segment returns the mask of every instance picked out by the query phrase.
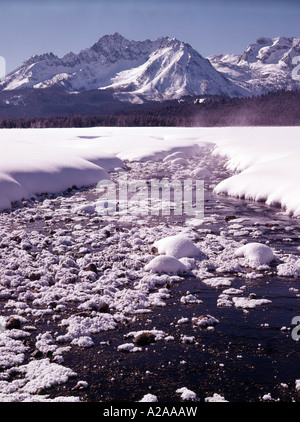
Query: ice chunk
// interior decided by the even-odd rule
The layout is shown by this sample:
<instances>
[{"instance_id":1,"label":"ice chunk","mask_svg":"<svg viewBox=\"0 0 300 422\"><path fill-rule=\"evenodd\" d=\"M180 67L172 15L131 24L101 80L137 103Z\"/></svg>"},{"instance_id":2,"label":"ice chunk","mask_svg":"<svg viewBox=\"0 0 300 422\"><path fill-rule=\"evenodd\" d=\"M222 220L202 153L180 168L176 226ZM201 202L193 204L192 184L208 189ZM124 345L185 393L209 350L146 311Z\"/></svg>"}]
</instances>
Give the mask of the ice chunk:
<instances>
[{"instance_id":1,"label":"ice chunk","mask_svg":"<svg viewBox=\"0 0 300 422\"><path fill-rule=\"evenodd\" d=\"M126 352L130 353L141 352L143 348L135 346L135 344L133 343L125 343L123 344L118 346L117 350L121 352Z\"/></svg>"},{"instance_id":2,"label":"ice chunk","mask_svg":"<svg viewBox=\"0 0 300 422\"><path fill-rule=\"evenodd\" d=\"M300 274L300 259L297 259L298 257L292 255L287 258L285 262L277 266L277 272L279 276L290 277L298 277Z\"/></svg>"},{"instance_id":3,"label":"ice chunk","mask_svg":"<svg viewBox=\"0 0 300 422\"><path fill-rule=\"evenodd\" d=\"M219 288L219 287L230 286L232 282L232 278L224 277L213 277L211 278L207 278L202 280L202 282L212 287Z\"/></svg>"},{"instance_id":4,"label":"ice chunk","mask_svg":"<svg viewBox=\"0 0 300 422\"><path fill-rule=\"evenodd\" d=\"M271 301L267 299L259 299L240 297L233 297L233 299L232 299L235 306L235 307L240 308L246 309L250 308L254 308L257 306L265 304L271 303Z\"/></svg>"}]
</instances>

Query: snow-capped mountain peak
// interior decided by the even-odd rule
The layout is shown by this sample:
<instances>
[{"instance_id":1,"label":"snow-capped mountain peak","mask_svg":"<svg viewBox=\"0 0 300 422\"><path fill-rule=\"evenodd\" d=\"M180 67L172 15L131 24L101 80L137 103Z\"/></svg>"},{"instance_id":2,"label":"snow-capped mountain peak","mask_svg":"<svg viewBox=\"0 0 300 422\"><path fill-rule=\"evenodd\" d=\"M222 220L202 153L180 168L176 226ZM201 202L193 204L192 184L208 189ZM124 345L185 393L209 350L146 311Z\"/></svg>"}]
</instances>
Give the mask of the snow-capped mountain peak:
<instances>
[{"instance_id":1,"label":"snow-capped mountain peak","mask_svg":"<svg viewBox=\"0 0 300 422\"><path fill-rule=\"evenodd\" d=\"M73 92L93 90L111 90L117 99L134 102L142 102L146 100L160 101L180 98L186 96L221 95L230 96L250 96L280 89L299 89L299 82L292 79L293 58L300 55L300 38L282 36L275 38L259 37L255 43L249 45L241 55L233 54L224 54L204 58L188 44L175 38L161 37L156 40L135 41L127 39L117 33L110 35L105 35L89 48L82 50L78 54L71 52L60 58L52 53L31 56L0 83L0 89L4 91L27 88L36 88L61 87L67 92Z\"/></svg>"},{"instance_id":2,"label":"snow-capped mountain peak","mask_svg":"<svg viewBox=\"0 0 300 422\"><path fill-rule=\"evenodd\" d=\"M293 57L300 55L300 38L280 36L272 39L263 37L257 39L255 43L249 45L241 55L222 55L209 57L210 61L217 70L233 81L253 94L259 94L280 89L299 89L299 81L295 81L292 77L292 71L294 66L292 62Z\"/></svg>"},{"instance_id":3,"label":"snow-capped mountain peak","mask_svg":"<svg viewBox=\"0 0 300 422\"><path fill-rule=\"evenodd\" d=\"M239 87L215 70L208 60L204 58L189 45L174 38L161 37L154 41L149 40L137 41L128 40L118 33L103 36L91 47L81 51L77 54L71 52L60 58L52 53L32 56L14 71L10 73L0 85L3 90L11 90L23 88L45 88L53 86L63 86L68 92L96 89L104 90L108 88L115 90L118 98L132 101L155 100L163 100L181 97L185 95L224 95L233 96L246 94L244 90Z\"/></svg>"}]
</instances>

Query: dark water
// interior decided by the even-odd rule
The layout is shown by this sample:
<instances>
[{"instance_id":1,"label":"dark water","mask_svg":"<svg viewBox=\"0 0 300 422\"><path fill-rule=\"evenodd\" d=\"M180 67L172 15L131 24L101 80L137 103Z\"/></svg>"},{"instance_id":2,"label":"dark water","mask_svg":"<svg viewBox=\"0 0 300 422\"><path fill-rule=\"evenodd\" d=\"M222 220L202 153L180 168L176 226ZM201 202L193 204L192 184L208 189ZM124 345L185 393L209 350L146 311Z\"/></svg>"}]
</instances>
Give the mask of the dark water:
<instances>
[{"instance_id":1,"label":"dark water","mask_svg":"<svg viewBox=\"0 0 300 422\"><path fill-rule=\"evenodd\" d=\"M247 286L246 291L253 293L259 298L271 299L271 303L245 312L234 307L217 307L217 299L221 291L203 284L196 277L188 277L182 282L170 287L171 296L166 307L154 309L151 314L137 316L137 321L124 328L94 337L96 345L101 341L110 343L87 350L78 349L65 357L66 365L80 373L82 378L87 380L89 384L88 390L80 393L84 401L138 401L147 393L155 394L160 401L171 402L180 400L176 390L184 386L195 392L201 400L216 393L220 394L231 402L256 402L261 400L264 395L270 393L274 400L287 401L299 401L300 397L295 389L295 380L300 378L300 344L291 338L291 322L293 317L300 314L300 300L290 288L300 288L299 279L278 276L272 272L262 278L250 279L235 278L231 287ZM247 217L246 226L254 226L262 232L258 242L270 241L269 245L277 250L298 254L300 229L298 221L287 216L277 214L279 210L263 205L235 199L216 196L209 189L205 195L205 216L218 213L219 223L204 223L200 229L210 229L212 233L218 233L224 226L225 216ZM124 335L130 331L149 330L155 328L175 337L173 342L160 341L145 347L141 353L121 353L117 351L117 345L124 343ZM211 331L193 327L191 323L176 326L176 321L182 317L191 318L200 314L211 314L221 322ZM179 298L188 291L196 295L204 302L200 305L194 304L182 305ZM184 344L179 341L182 334L195 337L194 344ZM173 219L172 224L181 224L180 220ZM69 389L63 388L56 390L66 393ZM285 326L289 330L280 330ZM288 385L283 387L281 383Z\"/></svg>"}]
</instances>

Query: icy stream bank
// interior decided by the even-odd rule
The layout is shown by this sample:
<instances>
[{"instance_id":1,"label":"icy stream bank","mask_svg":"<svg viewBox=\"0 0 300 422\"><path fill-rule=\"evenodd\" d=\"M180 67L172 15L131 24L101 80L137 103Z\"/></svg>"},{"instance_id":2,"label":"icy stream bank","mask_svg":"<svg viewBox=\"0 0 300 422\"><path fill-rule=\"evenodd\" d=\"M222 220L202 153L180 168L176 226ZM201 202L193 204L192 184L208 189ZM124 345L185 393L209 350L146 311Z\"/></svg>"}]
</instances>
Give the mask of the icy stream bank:
<instances>
[{"instance_id":1,"label":"icy stream bank","mask_svg":"<svg viewBox=\"0 0 300 422\"><path fill-rule=\"evenodd\" d=\"M205 166L209 175L205 182L205 216L203 220L171 216L163 218L128 215L99 216L91 206L100 198L97 189L75 189L63 195L45 195L24 202L12 210L1 214L0 287L1 332L0 337L0 400L5 401L40 401L57 400L108 401L112 400L139 401L150 391L161 401L184 400L177 391L187 392L203 401L209 397L223 397L230 401L260 401L266 396L282 400L298 400L297 383L298 343L291 338L291 319L299 313L299 228L296 219L291 219L266 206L214 195L212 188L230 174L224 170L222 162L211 155L211 149L206 146L198 157L186 155L185 162L154 161L126 163L131 168L128 175L132 180L166 176L186 179L196 167ZM146 266L156 257L172 254L175 249L177 256L173 258L186 268L183 272L149 271ZM240 249L251 243L263 245L268 249L253 248ZM178 243L177 234L189 240Z\"/></svg>"}]
</instances>

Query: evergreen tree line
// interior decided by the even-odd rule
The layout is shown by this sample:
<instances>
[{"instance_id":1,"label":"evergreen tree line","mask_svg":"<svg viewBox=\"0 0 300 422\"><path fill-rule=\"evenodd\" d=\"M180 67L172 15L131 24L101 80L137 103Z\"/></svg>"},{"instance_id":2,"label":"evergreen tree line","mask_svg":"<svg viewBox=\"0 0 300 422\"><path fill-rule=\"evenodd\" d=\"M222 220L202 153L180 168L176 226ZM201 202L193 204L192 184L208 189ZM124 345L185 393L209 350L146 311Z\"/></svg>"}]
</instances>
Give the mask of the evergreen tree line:
<instances>
[{"instance_id":1,"label":"evergreen tree line","mask_svg":"<svg viewBox=\"0 0 300 422\"><path fill-rule=\"evenodd\" d=\"M187 99L182 102L175 101L163 103L139 105L135 108L125 108L121 111L89 115L76 114L64 116L11 119L0 119L0 128L59 128L82 127L109 126L184 126L188 127L195 126L213 127L218 126L291 126L300 125L300 91L278 91L263 95L245 98L211 97L202 102Z\"/></svg>"}]
</instances>

